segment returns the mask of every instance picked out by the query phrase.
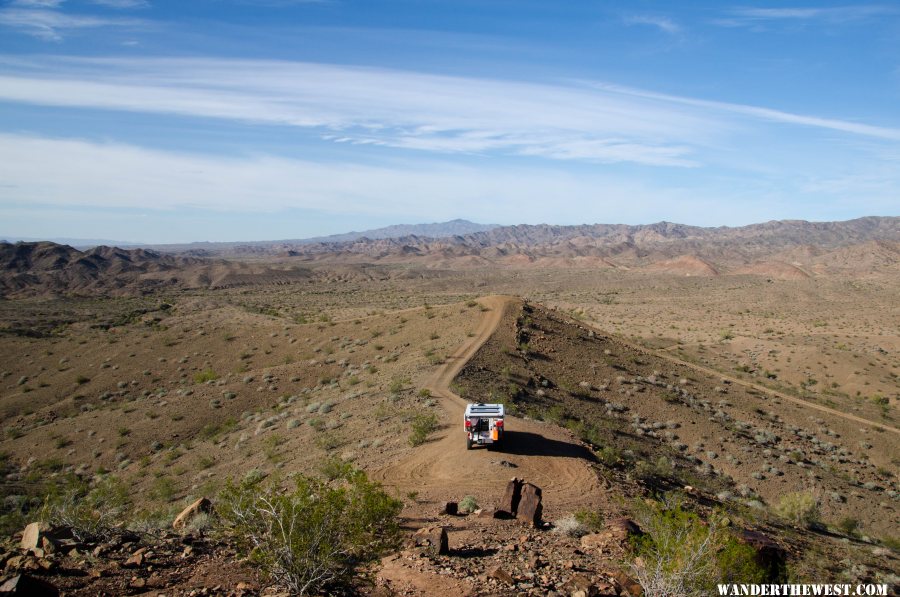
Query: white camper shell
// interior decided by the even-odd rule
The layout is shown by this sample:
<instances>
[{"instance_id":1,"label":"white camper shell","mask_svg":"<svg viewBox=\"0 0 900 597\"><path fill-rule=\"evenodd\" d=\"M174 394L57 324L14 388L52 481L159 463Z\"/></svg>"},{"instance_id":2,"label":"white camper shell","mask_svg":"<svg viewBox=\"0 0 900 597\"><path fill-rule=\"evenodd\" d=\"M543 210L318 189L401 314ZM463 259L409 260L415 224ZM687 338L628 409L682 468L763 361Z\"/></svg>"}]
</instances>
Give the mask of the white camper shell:
<instances>
[{"instance_id":1,"label":"white camper shell","mask_svg":"<svg viewBox=\"0 0 900 597\"><path fill-rule=\"evenodd\" d=\"M473 445L484 445L489 448L501 446L504 430L504 404L491 404L477 403L467 405L464 416L464 425L467 436L467 449L472 449Z\"/></svg>"}]
</instances>

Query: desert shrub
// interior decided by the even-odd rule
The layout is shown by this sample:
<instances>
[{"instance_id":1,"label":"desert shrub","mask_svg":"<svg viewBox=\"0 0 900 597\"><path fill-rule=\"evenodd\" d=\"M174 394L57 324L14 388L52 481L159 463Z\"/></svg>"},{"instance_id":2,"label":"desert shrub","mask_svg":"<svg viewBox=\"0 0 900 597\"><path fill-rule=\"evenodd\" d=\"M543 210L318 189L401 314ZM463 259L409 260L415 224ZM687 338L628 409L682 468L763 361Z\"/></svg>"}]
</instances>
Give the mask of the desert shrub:
<instances>
[{"instance_id":1,"label":"desert shrub","mask_svg":"<svg viewBox=\"0 0 900 597\"><path fill-rule=\"evenodd\" d=\"M590 532L597 532L603 529L604 525L603 519L599 512L585 509L580 509L574 513L574 518Z\"/></svg>"},{"instance_id":2,"label":"desert shrub","mask_svg":"<svg viewBox=\"0 0 900 597\"><path fill-rule=\"evenodd\" d=\"M77 478L73 478L53 488L46 496L40 516L41 520L51 524L68 527L79 541L88 542L106 540L119 531L129 506L129 500L127 488L122 482L112 476L104 476L91 485Z\"/></svg>"},{"instance_id":3,"label":"desert shrub","mask_svg":"<svg viewBox=\"0 0 900 597\"><path fill-rule=\"evenodd\" d=\"M579 521L575 515L569 515L555 522L554 525L553 532L571 537L578 538L589 533L586 526Z\"/></svg>"},{"instance_id":4,"label":"desert shrub","mask_svg":"<svg viewBox=\"0 0 900 597\"><path fill-rule=\"evenodd\" d=\"M195 383L200 384L217 379L218 375L211 369L208 369L194 375L194 379Z\"/></svg>"},{"instance_id":5,"label":"desert shrub","mask_svg":"<svg viewBox=\"0 0 900 597\"><path fill-rule=\"evenodd\" d=\"M837 525L838 529L846 535L850 536L854 536L858 533L859 527L859 522L856 518L846 517L839 521Z\"/></svg>"},{"instance_id":6,"label":"desert shrub","mask_svg":"<svg viewBox=\"0 0 900 597\"><path fill-rule=\"evenodd\" d=\"M685 510L677 503L666 505L656 502L637 502L634 515L645 534L632 538L631 547L634 559L630 569L647 595L682 596L688 597L713 594L717 582L744 583L760 583L767 573L756 563L754 549L740 543L713 519L704 522L694 513Z\"/></svg>"},{"instance_id":7,"label":"desert shrub","mask_svg":"<svg viewBox=\"0 0 900 597\"><path fill-rule=\"evenodd\" d=\"M813 526L819 522L819 505L817 499L810 492L795 492L784 495L777 504L774 509L775 513L789 522L797 526L808 527Z\"/></svg>"},{"instance_id":8,"label":"desert shrub","mask_svg":"<svg viewBox=\"0 0 900 597\"><path fill-rule=\"evenodd\" d=\"M223 435L234 431L238 425L237 419L230 417L222 421L208 424L201 429L198 435L201 440L214 440Z\"/></svg>"},{"instance_id":9,"label":"desert shrub","mask_svg":"<svg viewBox=\"0 0 900 597\"><path fill-rule=\"evenodd\" d=\"M458 511L465 513L470 513L476 511L479 507L479 506L475 497L471 495L467 495L459 502L458 507Z\"/></svg>"},{"instance_id":10,"label":"desert shrub","mask_svg":"<svg viewBox=\"0 0 900 597\"><path fill-rule=\"evenodd\" d=\"M414 447L419 446L427 441L429 435L437 429L438 421L436 414L432 413L421 413L416 415L412 422L412 432L408 442Z\"/></svg>"},{"instance_id":11,"label":"desert shrub","mask_svg":"<svg viewBox=\"0 0 900 597\"><path fill-rule=\"evenodd\" d=\"M398 516L403 504L385 493L379 485L369 481L362 471L349 471L340 478L337 486L326 481L301 475L294 477L292 491L282 491L279 483L243 482L236 485L230 482L220 496L217 511L227 532L233 536L243 552L277 584L284 587L293 594L306 595L332 591L349 585L355 566L376 560L385 550L396 546L399 536Z\"/></svg>"}]
</instances>

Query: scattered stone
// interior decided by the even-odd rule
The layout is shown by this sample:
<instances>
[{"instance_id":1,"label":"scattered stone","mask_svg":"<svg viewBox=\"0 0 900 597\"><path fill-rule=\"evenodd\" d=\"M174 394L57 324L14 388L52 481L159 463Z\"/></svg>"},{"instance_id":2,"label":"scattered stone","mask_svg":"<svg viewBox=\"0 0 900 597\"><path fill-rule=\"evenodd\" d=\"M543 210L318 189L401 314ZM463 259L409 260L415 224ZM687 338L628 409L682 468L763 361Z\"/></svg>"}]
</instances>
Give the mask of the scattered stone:
<instances>
[{"instance_id":1,"label":"scattered stone","mask_svg":"<svg viewBox=\"0 0 900 597\"><path fill-rule=\"evenodd\" d=\"M589 578L581 574L575 574L563 585L563 589L569 593L573 597L595 597L598 593L597 589L593 584Z\"/></svg>"},{"instance_id":2,"label":"scattered stone","mask_svg":"<svg viewBox=\"0 0 900 597\"><path fill-rule=\"evenodd\" d=\"M42 522L33 522L26 526L22 534L22 539L20 543L21 548L26 551L37 550L43 550L39 557L46 553L50 553L54 550L56 546L64 542L73 543L74 538L70 529L63 527L54 527Z\"/></svg>"},{"instance_id":3,"label":"scattered stone","mask_svg":"<svg viewBox=\"0 0 900 597\"><path fill-rule=\"evenodd\" d=\"M626 517L622 517L611 520L607 524L605 534L609 537L621 543L628 541L631 537L643 535L643 532L640 528L634 521Z\"/></svg>"},{"instance_id":4,"label":"scattered stone","mask_svg":"<svg viewBox=\"0 0 900 597\"><path fill-rule=\"evenodd\" d=\"M639 597L643 595L643 588L633 579L622 571L617 571L613 577L615 581L621 588L624 593L633 597Z\"/></svg>"},{"instance_id":5,"label":"scattered stone","mask_svg":"<svg viewBox=\"0 0 900 597\"><path fill-rule=\"evenodd\" d=\"M591 533L581 537L581 546L586 550L602 549L609 537L609 533Z\"/></svg>"},{"instance_id":6,"label":"scattered stone","mask_svg":"<svg viewBox=\"0 0 900 597\"><path fill-rule=\"evenodd\" d=\"M9 579L0 586L0 595L6 596L57 597L60 592L51 584L41 579L36 578L29 575L18 575Z\"/></svg>"},{"instance_id":7,"label":"scattered stone","mask_svg":"<svg viewBox=\"0 0 900 597\"><path fill-rule=\"evenodd\" d=\"M488 572L487 575L489 578L493 578L502 582L510 585L514 585L515 581L512 576L501 567L497 566Z\"/></svg>"},{"instance_id":8,"label":"scattered stone","mask_svg":"<svg viewBox=\"0 0 900 597\"><path fill-rule=\"evenodd\" d=\"M429 552L434 555L449 555L450 552L447 532L445 528L441 527L425 527L417 531L414 536L415 544L418 547L423 547Z\"/></svg>"},{"instance_id":9,"label":"scattered stone","mask_svg":"<svg viewBox=\"0 0 900 597\"><path fill-rule=\"evenodd\" d=\"M147 548L141 548L132 554L123 564L123 566L128 567L139 567L143 565L145 558L145 553L147 552Z\"/></svg>"}]
</instances>

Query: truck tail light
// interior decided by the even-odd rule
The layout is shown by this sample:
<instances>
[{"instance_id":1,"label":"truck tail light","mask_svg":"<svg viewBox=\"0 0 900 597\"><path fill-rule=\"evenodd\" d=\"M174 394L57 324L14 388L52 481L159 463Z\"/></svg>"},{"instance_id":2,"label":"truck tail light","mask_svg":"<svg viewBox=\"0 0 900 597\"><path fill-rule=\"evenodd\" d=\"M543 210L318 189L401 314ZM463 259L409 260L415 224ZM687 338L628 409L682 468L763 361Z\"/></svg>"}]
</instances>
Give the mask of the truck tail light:
<instances>
[{"instance_id":1,"label":"truck tail light","mask_svg":"<svg viewBox=\"0 0 900 597\"><path fill-rule=\"evenodd\" d=\"M471 424L472 425L470 420L466 419L465 422L465 428L471 428Z\"/></svg>"},{"instance_id":2,"label":"truck tail light","mask_svg":"<svg viewBox=\"0 0 900 597\"><path fill-rule=\"evenodd\" d=\"M503 426L503 421L504 420L500 419L495 422L495 427L500 428L504 427Z\"/></svg>"}]
</instances>

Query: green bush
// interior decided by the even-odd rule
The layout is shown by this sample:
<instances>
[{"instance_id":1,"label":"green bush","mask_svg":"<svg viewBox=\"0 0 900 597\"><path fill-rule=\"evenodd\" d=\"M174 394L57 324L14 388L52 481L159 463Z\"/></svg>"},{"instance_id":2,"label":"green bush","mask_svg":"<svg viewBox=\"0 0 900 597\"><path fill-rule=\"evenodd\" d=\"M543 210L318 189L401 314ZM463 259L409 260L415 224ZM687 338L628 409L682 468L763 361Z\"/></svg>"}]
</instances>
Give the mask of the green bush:
<instances>
[{"instance_id":1,"label":"green bush","mask_svg":"<svg viewBox=\"0 0 900 597\"><path fill-rule=\"evenodd\" d=\"M120 530L129 506L129 498L126 485L114 477L104 476L92 485L74 477L51 489L45 498L40 519L51 524L68 527L79 541L88 542L107 540Z\"/></svg>"},{"instance_id":2,"label":"green bush","mask_svg":"<svg viewBox=\"0 0 900 597\"><path fill-rule=\"evenodd\" d=\"M369 481L362 471L345 472L335 483L298 474L293 480L293 490L285 493L277 481L248 480L236 485L230 482L220 496L217 511L227 532L231 534L243 552L277 584L284 587L293 594L304 595L333 591L349 586L355 566L376 560L385 550L396 547L399 539L398 517L403 503L391 497L377 484Z\"/></svg>"},{"instance_id":3,"label":"green bush","mask_svg":"<svg viewBox=\"0 0 900 597\"><path fill-rule=\"evenodd\" d=\"M604 520L600 513L596 511L584 509L580 509L574 513L574 518L581 524L591 532L598 532L604 528Z\"/></svg>"},{"instance_id":4,"label":"green bush","mask_svg":"<svg viewBox=\"0 0 900 597\"><path fill-rule=\"evenodd\" d=\"M208 369L194 375L194 379L195 383L200 384L215 380L219 377L212 369Z\"/></svg>"},{"instance_id":5,"label":"green bush","mask_svg":"<svg viewBox=\"0 0 900 597\"><path fill-rule=\"evenodd\" d=\"M429 435L437 429L438 425L438 420L436 414L432 413L419 414L413 419L412 426L412 432L408 442L414 447L421 445L427 441Z\"/></svg>"},{"instance_id":6,"label":"green bush","mask_svg":"<svg viewBox=\"0 0 900 597\"><path fill-rule=\"evenodd\" d=\"M458 507L458 511L465 513L470 513L476 511L479 507L479 506L475 497L471 495L467 495L459 502Z\"/></svg>"},{"instance_id":7,"label":"green bush","mask_svg":"<svg viewBox=\"0 0 900 597\"><path fill-rule=\"evenodd\" d=\"M704 522L694 513L684 510L681 505L637 502L635 516L645 534L633 538L631 545L633 558L632 571L647 595L675 595L689 597L714 594L716 583L758 583L765 579L766 573L755 560L755 553L752 548L738 542L728 531L714 519Z\"/></svg>"},{"instance_id":8,"label":"green bush","mask_svg":"<svg viewBox=\"0 0 900 597\"><path fill-rule=\"evenodd\" d=\"M784 495L774 509L776 514L794 525L808 528L813 526L820 521L818 500L809 492L797 492Z\"/></svg>"}]
</instances>

